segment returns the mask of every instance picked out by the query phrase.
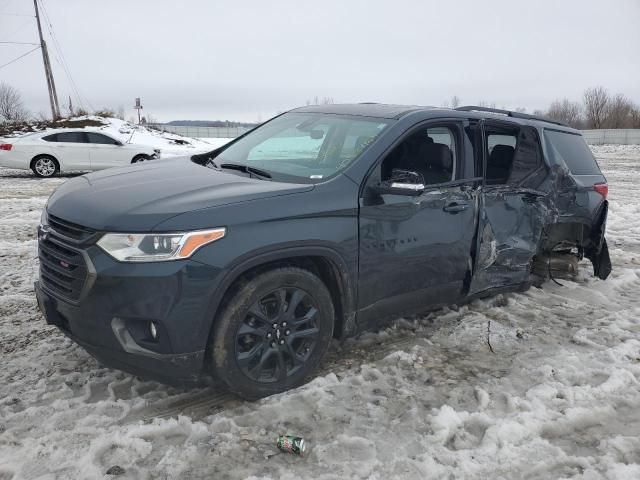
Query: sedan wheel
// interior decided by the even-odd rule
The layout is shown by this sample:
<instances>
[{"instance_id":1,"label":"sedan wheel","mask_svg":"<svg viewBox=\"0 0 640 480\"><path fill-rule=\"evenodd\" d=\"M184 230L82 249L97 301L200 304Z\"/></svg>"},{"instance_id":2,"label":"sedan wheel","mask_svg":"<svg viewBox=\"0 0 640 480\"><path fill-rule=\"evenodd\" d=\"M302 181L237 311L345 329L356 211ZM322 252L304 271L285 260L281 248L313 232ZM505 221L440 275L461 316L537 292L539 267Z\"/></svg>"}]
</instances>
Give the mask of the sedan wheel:
<instances>
[{"instance_id":1,"label":"sedan wheel","mask_svg":"<svg viewBox=\"0 0 640 480\"><path fill-rule=\"evenodd\" d=\"M50 157L38 157L33 164L32 168L34 172L37 176L44 177L51 177L57 172L58 168L56 161Z\"/></svg>"}]
</instances>

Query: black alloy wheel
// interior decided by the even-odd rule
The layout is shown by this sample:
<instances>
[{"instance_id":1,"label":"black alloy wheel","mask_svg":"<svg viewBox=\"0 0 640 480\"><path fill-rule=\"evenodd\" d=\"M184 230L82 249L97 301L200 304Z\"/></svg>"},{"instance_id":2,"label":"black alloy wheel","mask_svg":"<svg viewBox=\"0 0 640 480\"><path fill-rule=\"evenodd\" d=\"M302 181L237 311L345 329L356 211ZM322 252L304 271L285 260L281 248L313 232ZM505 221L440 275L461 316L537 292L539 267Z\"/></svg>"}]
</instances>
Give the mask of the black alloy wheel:
<instances>
[{"instance_id":1,"label":"black alloy wheel","mask_svg":"<svg viewBox=\"0 0 640 480\"><path fill-rule=\"evenodd\" d=\"M224 381L231 391L244 398L255 399L283 391L301 385L313 370L318 366L328 347L333 336L334 308L331 296L325 284L313 273L302 268L286 266L274 269L240 282L215 320L209 348L212 360L214 376Z\"/></svg>"}]
</instances>

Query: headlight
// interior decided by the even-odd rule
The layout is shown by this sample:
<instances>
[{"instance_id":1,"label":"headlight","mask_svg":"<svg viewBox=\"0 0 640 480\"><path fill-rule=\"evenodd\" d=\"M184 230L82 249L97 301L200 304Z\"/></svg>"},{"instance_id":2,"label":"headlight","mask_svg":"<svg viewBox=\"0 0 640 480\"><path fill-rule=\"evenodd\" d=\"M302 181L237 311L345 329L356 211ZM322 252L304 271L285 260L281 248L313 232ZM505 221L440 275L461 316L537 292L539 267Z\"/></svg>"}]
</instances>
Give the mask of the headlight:
<instances>
[{"instance_id":1,"label":"headlight","mask_svg":"<svg viewBox=\"0 0 640 480\"><path fill-rule=\"evenodd\" d=\"M188 258L196 251L203 246L216 241L224 237L226 233L226 228L218 228L210 230L167 234L135 234L111 233L104 235L96 244L116 260L124 262L153 262L175 260Z\"/></svg>"},{"instance_id":2,"label":"headlight","mask_svg":"<svg viewBox=\"0 0 640 480\"><path fill-rule=\"evenodd\" d=\"M48 225L48 218L47 209L46 204L42 211L40 221L40 225L42 226L44 225Z\"/></svg>"}]
</instances>

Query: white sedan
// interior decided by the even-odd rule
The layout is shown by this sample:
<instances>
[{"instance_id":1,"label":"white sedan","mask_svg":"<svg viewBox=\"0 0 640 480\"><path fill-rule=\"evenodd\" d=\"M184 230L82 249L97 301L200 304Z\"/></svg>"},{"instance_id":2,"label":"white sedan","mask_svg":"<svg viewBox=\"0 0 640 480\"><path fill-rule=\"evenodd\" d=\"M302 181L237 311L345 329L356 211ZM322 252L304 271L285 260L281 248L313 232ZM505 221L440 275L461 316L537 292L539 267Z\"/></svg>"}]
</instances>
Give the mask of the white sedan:
<instances>
[{"instance_id":1,"label":"white sedan","mask_svg":"<svg viewBox=\"0 0 640 480\"><path fill-rule=\"evenodd\" d=\"M59 172L78 170L86 171L97 170L159 158L161 151L148 146L125 143L101 131L78 130L64 129L29 134L13 139L6 143L0 142L0 166L21 169L31 169L38 177L50 177Z\"/></svg>"}]
</instances>

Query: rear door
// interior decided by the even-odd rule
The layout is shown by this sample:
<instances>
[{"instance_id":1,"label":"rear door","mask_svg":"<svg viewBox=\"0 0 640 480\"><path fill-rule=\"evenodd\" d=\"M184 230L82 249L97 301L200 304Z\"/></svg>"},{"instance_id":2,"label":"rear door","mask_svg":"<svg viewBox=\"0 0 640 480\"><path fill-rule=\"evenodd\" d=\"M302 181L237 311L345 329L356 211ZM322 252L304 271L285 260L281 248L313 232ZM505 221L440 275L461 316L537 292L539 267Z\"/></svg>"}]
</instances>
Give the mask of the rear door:
<instances>
[{"instance_id":1,"label":"rear door","mask_svg":"<svg viewBox=\"0 0 640 480\"><path fill-rule=\"evenodd\" d=\"M95 132L86 132L89 142L89 148L91 160L91 168L94 170L126 165L131 162L131 158L128 158L127 153L120 145L118 141L106 135Z\"/></svg>"},{"instance_id":2,"label":"rear door","mask_svg":"<svg viewBox=\"0 0 640 480\"><path fill-rule=\"evenodd\" d=\"M549 195L540 188L547 175L547 168L544 163L539 136L535 128L502 121L482 121L482 153L484 168L484 184L482 188L479 225L474 272L469 294L477 294L494 288L511 287L528 282L531 260L537 251L546 221L551 213Z\"/></svg>"},{"instance_id":3,"label":"rear door","mask_svg":"<svg viewBox=\"0 0 640 480\"><path fill-rule=\"evenodd\" d=\"M91 168L90 157L88 146L88 141L85 132L63 132L55 134L55 139L50 143L54 156L62 163L64 170L88 170Z\"/></svg>"},{"instance_id":4,"label":"rear door","mask_svg":"<svg viewBox=\"0 0 640 480\"><path fill-rule=\"evenodd\" d=\"M393 147L365 183L360 200L359 231L359 287L358 291L359 323L365 327L377 323L388 316L424 310L428 308L454 302L463 296L471 267L470 256L475 236L478 207L478 179L469 178L463 159L471 147L464 135L462 122L454 121L429 123L412 131ZM396 179L410 183L417 173L419 180L414 183L424 185L424 191L416 196L399 194L377 193L376 185Z\"/></svg>"}]
</instances>

